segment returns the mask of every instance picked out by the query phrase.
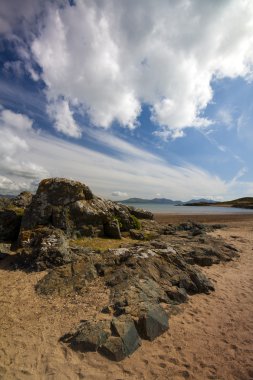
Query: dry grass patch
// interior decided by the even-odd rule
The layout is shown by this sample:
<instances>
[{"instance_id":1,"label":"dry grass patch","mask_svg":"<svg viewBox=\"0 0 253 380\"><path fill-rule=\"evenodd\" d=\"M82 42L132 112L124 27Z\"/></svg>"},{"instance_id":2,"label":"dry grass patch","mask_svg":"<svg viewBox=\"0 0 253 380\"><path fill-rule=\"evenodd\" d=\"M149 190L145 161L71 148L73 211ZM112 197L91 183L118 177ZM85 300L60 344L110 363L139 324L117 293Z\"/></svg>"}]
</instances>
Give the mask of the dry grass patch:
<instances>
[{"instance_id":1,"label":"dry grass patch","mask_svg":"<svg viewBox=\"0 0 253 380\"><path fill-rule=\"evenodd\" d=\"M73 245L77 245L83 247L87 247L95 250L98 249L102 251L104 251L110 249L118 248L127 244L133 244L139 241L135 240L129 237L122 237L122 239L114 239L106 238L92 237L94 238L88 237L81 237L83 238L74 239L70 240L70 244Z\"/></svg>"}]
</instances>

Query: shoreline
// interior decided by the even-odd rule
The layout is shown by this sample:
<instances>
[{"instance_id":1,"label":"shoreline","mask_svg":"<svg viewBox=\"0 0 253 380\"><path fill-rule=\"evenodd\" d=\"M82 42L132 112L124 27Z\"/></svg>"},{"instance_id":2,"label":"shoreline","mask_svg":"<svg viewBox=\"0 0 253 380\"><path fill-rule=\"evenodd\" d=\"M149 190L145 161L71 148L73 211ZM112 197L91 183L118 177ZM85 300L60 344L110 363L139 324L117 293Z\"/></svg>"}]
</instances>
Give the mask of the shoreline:
<instances>
[{"instance_id":1,"label":"shoreline","mask_svg":"<svg viewBox=\"0 0 253 380\"><path fill-rule=\"evenodd\" d=\"M223 214L193 214L159 213L154 213L154 220L162 224L177 223L181 223L189 221L189 220L200 223L231 223L242 222L253 221L253 214L247 213Z\"/></svg>"}]
</instances>

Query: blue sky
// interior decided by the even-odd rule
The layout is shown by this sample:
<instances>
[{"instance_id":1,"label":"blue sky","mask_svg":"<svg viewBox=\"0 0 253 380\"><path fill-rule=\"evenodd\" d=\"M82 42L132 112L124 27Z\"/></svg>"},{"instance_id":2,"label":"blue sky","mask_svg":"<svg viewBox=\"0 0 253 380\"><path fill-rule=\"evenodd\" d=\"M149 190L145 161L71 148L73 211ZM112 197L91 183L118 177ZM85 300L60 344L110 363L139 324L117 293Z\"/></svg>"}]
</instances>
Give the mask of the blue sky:
<instances>
[{"instance_id":1,"label":"blue sky","mask_svg":"<svg viewBox=\"0 0 253 380\"><path fill-rule=\"evenodd\" d=\"M25 190L34 190L42 178L56 176L72 178L87 183L96 194L115 200L136 196L149 198L162 197L184 200L203 197L221 200L253 195L253 126L253 84L253 2L245 0L225 0L217 2L210 0L157 0L119 1L113 0L46 1L26 0L11 0L0 4L0 193L15 193Z\"/></svg>"}]
</instances>

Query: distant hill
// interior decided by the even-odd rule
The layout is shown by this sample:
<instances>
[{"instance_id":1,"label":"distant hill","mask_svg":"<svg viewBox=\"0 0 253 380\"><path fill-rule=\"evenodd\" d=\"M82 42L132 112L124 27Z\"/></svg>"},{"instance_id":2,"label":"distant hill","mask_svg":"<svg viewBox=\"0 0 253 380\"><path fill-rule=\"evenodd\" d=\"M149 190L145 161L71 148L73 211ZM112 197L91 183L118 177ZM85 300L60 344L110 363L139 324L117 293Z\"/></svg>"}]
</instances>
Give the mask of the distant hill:
<instances>
[{"instance_id":1,"label":"distant hill","mask_svg":"<svg viewBox=\"0 0 253 380\"><path fill-rule=\"evenodd\" d=\"M253 209L253 197L242 197L244 198L239 198L234 200L223 202L219 202L219 205L222 206L227 206L231 207L244 208Z\"/></svg>"},{"instance_id":2,"label":"distant hill","mask_svg":"<svg viewBox=\"0 0 253 380\"><path fill-rule=\"evenodd\" d=\"M118 202L125 204L162 204L181 205L183 204L183 202L178 200L179 201L170 200L172 199L160 198L149 199L137 198L131 198L124 200Z\"/></svg>"},{"instance_id":3,"label":"distant hill","mask_svg":"<svg viewBox=\"0 0 253 380\"><path fill-rule=\"evenodd\" d=\"M244 198L239 198L234 200L221 202L211 202L213 203L207 202L197 202L189 203L186 205L191 206L210 206L227 207L244 208L249 209L253 209L253 197L242 197Z\"/></svg>"},{"instance_id":4,"label":"distant hill","mask_svg":"<svg viewBox=\"0 0 253 380\"><path fill-rule=\"evenodd\" d=\"M191 199L191 200L184 203L185 205L192 204L206 203L210 204L213 203L217 203L216 201L203 198L199 198L201 199Z\"/></svg>"},{"instance_id":5,"label":"distant hill","mask_svg":"<svg viewBox=\"0 0 253 380\"><path fill-rule=\"evenodd\" d=\"M131 198L124 200L120 201L120 203L127 204L133 204L137 203L138 204L160 204L179 205L186 205L194 203L212 203L216 201L214 201L202 198L200 199L193 199L189 201L185 202L178 200L173 200L165 198L155 198L151 199L135 198Z\"/></svg>"}]
</instances>

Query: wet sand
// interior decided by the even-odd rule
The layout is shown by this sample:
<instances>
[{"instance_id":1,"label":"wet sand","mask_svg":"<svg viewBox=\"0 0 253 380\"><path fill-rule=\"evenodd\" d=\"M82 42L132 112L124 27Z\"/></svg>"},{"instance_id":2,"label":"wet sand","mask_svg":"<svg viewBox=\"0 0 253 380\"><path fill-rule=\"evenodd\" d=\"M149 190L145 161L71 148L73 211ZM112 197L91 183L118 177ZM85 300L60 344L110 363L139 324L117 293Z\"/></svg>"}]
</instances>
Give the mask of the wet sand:
<instances>
[{"instance_id":1,"label":"wet sand","mask_svg":"<svg viewBox=\"0 0 253 380\"><path fill-rule=\"evenodd\" d=\"M154 214L156 220L160 223L181 223L186 222L190 220L201 223L229 223L253 221L253 211L252 214L243 213L229 214L184 214L174 214L158 213Z\"/></svg>"},{"instance_id":2,"label":"wet sand","mask_svg":"<svg viewBox=\"0 0 253 380\"><path fill-rule=\"evenodd\" d=\"M239 219L230 215L208 215L195 217L187 215L185 220L191 220L220 223L228 223L227 227L212 234L220 236L240 250L240 258L229 263L216 265L203 269L209 278L214 282L216 291L209 295L196 295L191 297L189 303L177 307L177 313L170 318L170 330L152 342L143 341L142 347L129 358L119 363L111 362L95 353L82 354L74 352L58 341L59 337L68 331L81 320L91 315L96 316L108 297L108 292L96 281L90 290L84 297L72 297L68 299L50 299L39 297L34 290L34 285L44 273L27 273L20 271L10 271L5 259L0 265L0 318L1 322L0 337L0 379L60 379L114 380L165 379L179 380L185 379L248 380L253 379L253 216L245 215ZM179 217L182 222L182 216L173 216L163 214L163 222L172 223ZM156 215L157 220L161 217Z\"/></svg>"}]
</instances>

